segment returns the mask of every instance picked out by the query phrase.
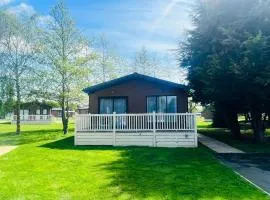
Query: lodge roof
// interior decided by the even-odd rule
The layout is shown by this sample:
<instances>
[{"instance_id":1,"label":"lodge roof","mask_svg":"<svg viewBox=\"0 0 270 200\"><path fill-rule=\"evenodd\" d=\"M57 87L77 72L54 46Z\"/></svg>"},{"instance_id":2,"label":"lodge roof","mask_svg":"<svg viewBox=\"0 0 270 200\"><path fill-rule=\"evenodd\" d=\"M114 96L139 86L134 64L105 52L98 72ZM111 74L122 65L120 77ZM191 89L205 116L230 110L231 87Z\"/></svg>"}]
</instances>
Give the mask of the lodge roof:
<instances>
[{"instance_id":1,"label":"lodge roof","mask_svg":"<svg viewBox=\"0 0 270 200\"><path fill-rule=\"evenodd\" d=\"M115 79L102 83L88 87L82 90L86 93L89 94L95 93L94 92L109 88L113 86L121 84L131 80L143 80L151 82L158 84L166 85L167 86L174 87L185 90L188 90L188 87L182 84L180 84L172 82L157 78L141 74L137 73L133 73L128 75Z\"/></svg>"}]
</instances>

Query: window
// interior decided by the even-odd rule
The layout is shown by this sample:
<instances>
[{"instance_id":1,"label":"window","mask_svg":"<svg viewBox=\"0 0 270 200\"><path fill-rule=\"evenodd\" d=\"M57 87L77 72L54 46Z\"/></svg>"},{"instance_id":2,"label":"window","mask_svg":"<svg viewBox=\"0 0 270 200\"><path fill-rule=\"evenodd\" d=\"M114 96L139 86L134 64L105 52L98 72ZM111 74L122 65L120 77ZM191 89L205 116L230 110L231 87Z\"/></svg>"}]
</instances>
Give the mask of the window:
<instances>
[{"instance_id":1,"label":"window","mask_svg":"<svg viewBox=\"0 0 270 200\"><path fill-rule=\"evenodd\" d=\"M113 99L105 98L101 98L100 101L99 109L100 109L99 113L102 114L108 114L113 113Z\"/></svg>"},{"instance_id":2,"label":"window","mask_svg":"<svg viewBox=\"0 0 270 200\"><path fill-rule=\"evenodd\" d=\"M26 110L26 108L23 112L24 115L28 116L29 114L29 110Z\"/></svg>"},{"instance_id":3,"label":"window","mask_svg":"<svg viewBox=\"0 0 270 200\"><path fill-rule=\"evenodd\" d=\"M156 103L156 97L147 97L147 112L149 113L156 112L157 111L156 106L157 108Z\"/></svg>"},{"instance_id":4,"label":"window","mask_svg":"<svg viewBox=\"0 0 270 200\"><path fill-rule=\"evenodd\" d=\"M177 111L177 100L176 96L167 96L167 113L176 113Z\"/></svg>"},{"instance_id":5,"label":"window","mask_svg":"<svg viewBox=\"0 0 270 200\"><path fill-rule=\"evenodd\" d=\"M43 115L47 115L47 109L43 109Z\"/></svg>"},{"instance_id":6,"label":"window","mask_svg":"<svg viewBox=\"0 0 270 200\"><path fill-rule=\"evenodd\" d=\"M175 96L151 96L147 97L147 111L148 113L152 112L165 113L176 113L177 111L177 97Z\"/></svg>"},{"instance_id":7,"label":"window","mask_svg":"<svg viewBox=\"0 0 270 200\"><path fill-rule=\"evenodd\" d=\"M100 98L99 103L99 113L102 114L110 114L114 112L119 113L126 113L127 111L127 98L125 97L108 97L110 98L104 97L106 98Z\"/></svg>"}]
</instances>

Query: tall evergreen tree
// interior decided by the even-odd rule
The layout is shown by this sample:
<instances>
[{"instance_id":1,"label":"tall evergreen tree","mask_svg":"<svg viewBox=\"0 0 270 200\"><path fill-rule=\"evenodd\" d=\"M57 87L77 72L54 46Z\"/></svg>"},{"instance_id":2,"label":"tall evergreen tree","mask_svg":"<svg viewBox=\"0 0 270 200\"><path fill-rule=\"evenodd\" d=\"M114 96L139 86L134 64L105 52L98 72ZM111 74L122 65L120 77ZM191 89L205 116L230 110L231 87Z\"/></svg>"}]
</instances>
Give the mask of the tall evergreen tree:
<instances>
[{"instance_id":1,"label":"tall evergreen tree","mask_svg":"<svg viewBox=\"0 0 270 200\"><path fill-rule=\"evenodd\" d=\"M189 36L186 42L181 45L180 55L182 63L188 70L188 77L191 87L194 91L193 96L194 99L205 104L213 103L222 109L231 130L236 137L240 138L240 130L238 120L238 113L243 113L250 112L251 114L255 139L261 143L264 139L264 117L266 110L266 105L269 105L270 81L269 49L270 43L270 13L265 10L270 10L270 1L252 0L225 0L209 1L197 1L197 5L193 15L193 21L194 29L189 32Z\"/></svg>"}]
</instances>

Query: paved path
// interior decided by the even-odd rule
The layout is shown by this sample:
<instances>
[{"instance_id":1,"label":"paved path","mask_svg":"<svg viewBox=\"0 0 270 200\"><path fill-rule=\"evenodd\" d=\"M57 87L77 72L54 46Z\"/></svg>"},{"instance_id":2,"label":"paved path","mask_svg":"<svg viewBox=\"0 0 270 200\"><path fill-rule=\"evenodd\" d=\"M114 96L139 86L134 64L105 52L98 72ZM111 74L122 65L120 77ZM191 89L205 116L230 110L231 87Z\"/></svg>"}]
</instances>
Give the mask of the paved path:
<instances>
[{"instance_id":1,"label":"paved path","mask_svg":"<svg viewBox=\"0 0 270 200\"><path fill-rule=\"evenodd\" d=\"M216 140L212 138L205 136L201 134L198 134L198 138L199 142L200 142L204 145L211 149L217 153L244 153L244 152L228 145L222 142Z\"/></svg>"},{"instance_id":2,"label":"paved path","mask_svg":"<svg viewBox=\"0 0 270 200\"><path fill-rule=\"evenodd\" d=\"M269 194L270 194L270 154L251 153L248 153L244 154L219 154L217 155L220 160L226 165L230 167L242 176L261 188Z\"/></svg>"},{"instance_id":3,"label":"paved path","mask_svg":"<svg viewBox=\"0 0 270 200\"><path fill-rule=\"evenodd\" d=\"M231 168L237 173L241 176L246 179L269 195L270 195L270 154L246 153L242 151L228 145L224 143L198 133L198 138L201 143L211 149L217 153L217 157L226 165Z\"/></svg>"},{"instance_id":4,"label":"paved path","mask_svg":"<svg viewBox=\"0 0 270 200\"><path fill-rule=\"evenodd\" d=\"M11 151L17 147L18 146L0 146L0 156L1 156Z\"/></svg>"}]
</instances>

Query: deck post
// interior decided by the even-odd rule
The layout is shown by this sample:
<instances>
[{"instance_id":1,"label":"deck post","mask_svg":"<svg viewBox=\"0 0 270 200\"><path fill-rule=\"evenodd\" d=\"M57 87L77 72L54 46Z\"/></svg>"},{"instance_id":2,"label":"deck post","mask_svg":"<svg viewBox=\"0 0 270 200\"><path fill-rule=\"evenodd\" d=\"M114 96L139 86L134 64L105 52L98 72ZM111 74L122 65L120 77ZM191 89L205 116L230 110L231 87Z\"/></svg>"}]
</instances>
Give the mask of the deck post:
<instances>
[{"instance_id":1,"label":"deck post","mask_svg":"<svg viewBox=\"0 0 270 200\"><path fill-rule=\"evenodd\" d=\"M116 141L116 112L113 112L113 144L115 147Z\"/></svg>"},{"instance_id":2,"label":"deck post","mask_svg":"<svg viewBox=\"0 0 270 200\"><path fill-rule=\"evenodd\" d=\"M152 116L153 118L153 146L156 147L156 114L154 111Z\"/></svg>"},{"instance_id":3,"label":"deck post","mask_svg":"<svg viewBox=\"0 0 270 200\"><path fill-rule=\"evenodd\" d=\"M76 139L77 141L77 127L78 123L76 122L78 122L77 118L77 114L75 112L75 121L74 134L74 145L75 147L77 143Z\"/></svg>"},{"instance_id":4,"label":"deck post","mask_svg":"<svg viewBox=\"0 0 270 200\"><path fill-rule=\"evenodd\" d=\"M193 115L194 119L194 131L195 143L195 147L198 147L198 143L197 128L197 114L196 113Z\"/></svg>"}]
</instances>

